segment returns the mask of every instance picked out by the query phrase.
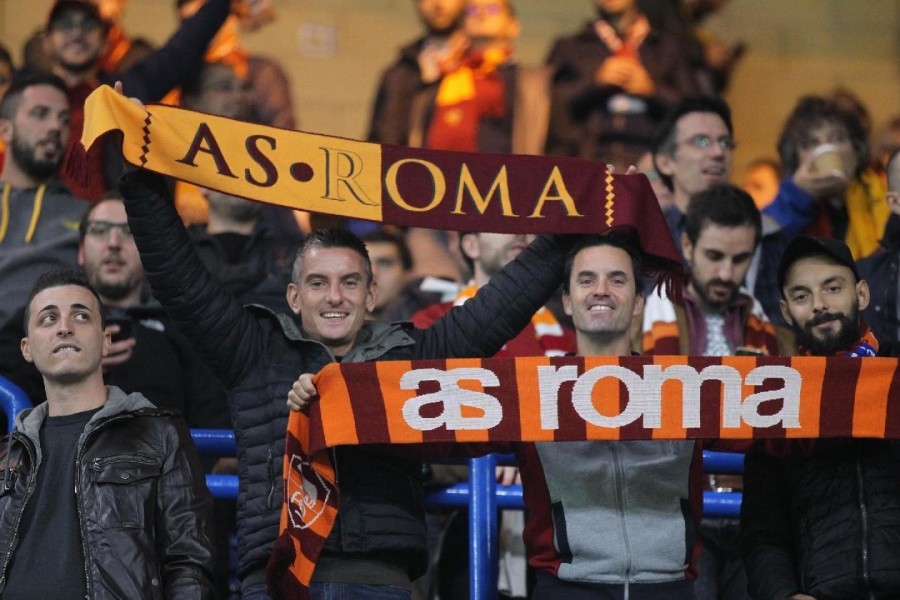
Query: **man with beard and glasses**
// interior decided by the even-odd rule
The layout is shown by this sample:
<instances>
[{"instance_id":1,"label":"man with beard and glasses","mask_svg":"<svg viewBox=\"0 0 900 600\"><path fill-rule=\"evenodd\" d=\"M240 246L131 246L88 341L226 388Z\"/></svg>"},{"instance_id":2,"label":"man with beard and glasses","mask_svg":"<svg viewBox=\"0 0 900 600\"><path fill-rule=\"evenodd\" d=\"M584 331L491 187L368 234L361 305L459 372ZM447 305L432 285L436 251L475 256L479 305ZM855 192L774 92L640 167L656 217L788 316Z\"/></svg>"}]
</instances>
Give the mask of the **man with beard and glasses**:
<instances>
[{"instance_id":1,"label":"man with beard and glasses","mask_svg":"<svg viewBox=\"0 0 900 600\"><path fill-rule=\"evenodd\" d=\"M69 105L63 83L52 75L35 75L17 80L0 101L0 135L7 149L0 177L0 279L0 325L26 302L30 284L41 273L55 267L74 266L78 221L88 205L75 197L55 177L63 158L68 135Z\"/></svg>"},{"instance_id":2,"label":"man with beard and glasses","mask_svg":"<svg viewBox=\"0 0 900 600\"><path fill-rule=\"evenodd\" d=\"M677 305L658 293L649 294L645 303L643 345L645 353L663 355L726 356L744 353L759 355L790 354L787 334L781 347L774 326L767 318L759 302L742 286L761 236L761 216L749 194L729 184L718 184L696 194L688 202L680 241L690 276L683 294L683 305ZM703 549L697 564L698 576L695 586L698 599L746 599L746 578L738 550L739 530L734 520L704 518L699 531ZM728 491L742 488L740 476L710 475L708 489ZM739 444L727 449L744 450Z\"/></svg>"},{"instance_id":3,"label":"man with beard and glasses","mask_svg":"<svg viewBox=\"0 0 900 600\"><path fill-rule=\"evenodd\" d=\"M121 198L107 198L90 207L80 220L78 250L73 251L89 282L98 292L103 303L105 320L112 336L109 350L101 360L105 381L128 392L139 392L160 408L179 409L191 427L228 427L227 406L223 387L202 364L159 306L151 298L137 248L129 230ZM43 400L42 381L38 370L15 355L18 341L23 336L21 315L15 315L0 332L0 370L27 392L35 403Z\"/></svg>"},{"instance_id":4,"label":"man with beard and glasses","mask_svg":"<svg viewBox=\"0 0 900 600\"><path fill-rule=\"evenodd\" d=\"M900 444L895 440L847 439L809 440L770 440L746 458L741 522L742 548L752 598L765 599L823 600L857 598L895 598L900 596L900 484L896 473L900 472ZM783 255L778 273L782 292L781 309L796 334L801 355L866 359L877 355L878 342L867 325L859 319L859 312L869 304L870 294L866 280L861 280L848 245L832 238L801 236L791 242ZM858 403L880 399L857 398Z\"/></svg>"}]
</instances>

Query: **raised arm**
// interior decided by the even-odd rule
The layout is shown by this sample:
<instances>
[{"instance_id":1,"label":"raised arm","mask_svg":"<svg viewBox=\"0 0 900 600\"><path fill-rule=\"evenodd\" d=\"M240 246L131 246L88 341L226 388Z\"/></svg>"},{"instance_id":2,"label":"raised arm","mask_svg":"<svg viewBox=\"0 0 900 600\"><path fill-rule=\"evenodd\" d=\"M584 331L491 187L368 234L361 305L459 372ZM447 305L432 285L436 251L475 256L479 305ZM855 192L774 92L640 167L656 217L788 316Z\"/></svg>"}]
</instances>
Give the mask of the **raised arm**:
<instances>
[{"instance_id":1,"label":"raised arm","mask_svg":"<svg viewBox=\"0 0 900 600\"><path fill-rule=\"evenodd\" d=\"M154 295L173 319L181 332L228 387L232 387L242 379L254 364L253 358L262 352L265 336L262 325L206 270L196 253L175 207L165 181L161 176L144 170L135 170L123 174L119 186L128 215L128 222L141 255L141 259Z\"/></svg>"},{"instance_id":2,"label":"raised arm","mask_svg":"<svg viewBox=\"0 0 900 600\"><path fill-rule=\"evenodd\" d=\"M579 236L545 235L537 238L486 285L479 289L474 298L452 309L423 333L423 340L416 346L419 358L492 357L511 339L518 335L530 321L535 312L541 308L561 285L565 261L569 251Z\"/></svg>"}]
</instances>

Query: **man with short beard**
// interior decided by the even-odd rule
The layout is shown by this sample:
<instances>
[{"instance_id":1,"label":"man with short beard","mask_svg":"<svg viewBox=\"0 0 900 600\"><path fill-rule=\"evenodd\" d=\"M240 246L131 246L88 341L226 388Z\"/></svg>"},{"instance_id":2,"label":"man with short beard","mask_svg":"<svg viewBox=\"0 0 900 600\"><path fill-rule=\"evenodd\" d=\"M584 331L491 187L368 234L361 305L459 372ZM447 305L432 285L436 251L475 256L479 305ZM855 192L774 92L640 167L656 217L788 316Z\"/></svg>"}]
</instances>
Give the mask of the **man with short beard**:
<instances>
[{"instance_id":1,"label":"man with short beard","mask_svg":"<svg viewBox=\"0 0 900 600\"><path fill-rule=\"evenodd\" d=\"M791 350L786 341L781 348L776 330L766 316L759 302L742 286L761 237L761 216L749 194L729 184L717 184L692 196L688 201L680 241L690 277L683 293L683 305L677 305L658 293L649 294L645 303L643 334L644 353L660 355L726 356L744 353L763 355L790 354ZM746 578L738 549L739 531L733 519L703 518L699 532L704 547L697 563L698 575L694 589L699 600L716 599L738 600L746 597ZM741 477L711 474L708 488L732 490L741 488ZM728 450L746 450L741 445L733 445Z\"/></svg>"},{"instance_id":2,"label":"man with short beard","mask_svg":"<svg viewBox=\"0 0 900 600\"><path fill-rule=\"evenodd\" d=\"M13 84L0 102L0 135L7 149L0 177L2 192L0 199L0 271L0 324L4 323L27 299L29 284L41 273L55 267L74 266L74 252L77 242L76 231L79 218L88 204L74 197L55 177L63 157L68 134L69 106L63 83L56 77L47 74L21 78Z\"/></svg>"},{"instance_id":3,"label":"man with short beard","mask_svg":"<svg viewBox=\"0 0 900 600\"><path fill-rule=\"evenodd\" d=\"M771 440L746 457L741 521L742 547L752 598L766 599L822 600L856 598L896 598L900 592L900 488L896 474L900 471L900 444L895 440L842 439L804 440ZM781 260L778 277L782 292L781 309L797 336L800 353L808 356L867 358L878 353L878 341L858 315L869 304L870 294L866 280L861 280L848 245L832 238L801 236L790 242ZM857 398L857 403L882 399ZM826 375L825 395L831 393Z\"/></svg>"}]
</instances>

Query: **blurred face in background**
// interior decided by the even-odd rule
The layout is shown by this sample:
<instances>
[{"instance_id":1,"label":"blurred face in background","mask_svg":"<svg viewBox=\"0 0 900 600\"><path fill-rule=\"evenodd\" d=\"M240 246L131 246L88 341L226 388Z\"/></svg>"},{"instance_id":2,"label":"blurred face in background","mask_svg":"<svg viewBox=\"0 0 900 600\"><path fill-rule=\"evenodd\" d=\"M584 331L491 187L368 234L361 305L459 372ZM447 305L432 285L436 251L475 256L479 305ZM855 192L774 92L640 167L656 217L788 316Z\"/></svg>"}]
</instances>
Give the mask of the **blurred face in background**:
<instances>
[{"instance_id":1,"label":"blurred face in background","mask_svg":"<svg viewBox=\"0 0 900 600\"><path fill-rule=\"evenodd\" d=\"M448 35L458 28L462 18L466 0L416 0L418 10L420 18L432 35Z\"/></svg>"}]
</instances>

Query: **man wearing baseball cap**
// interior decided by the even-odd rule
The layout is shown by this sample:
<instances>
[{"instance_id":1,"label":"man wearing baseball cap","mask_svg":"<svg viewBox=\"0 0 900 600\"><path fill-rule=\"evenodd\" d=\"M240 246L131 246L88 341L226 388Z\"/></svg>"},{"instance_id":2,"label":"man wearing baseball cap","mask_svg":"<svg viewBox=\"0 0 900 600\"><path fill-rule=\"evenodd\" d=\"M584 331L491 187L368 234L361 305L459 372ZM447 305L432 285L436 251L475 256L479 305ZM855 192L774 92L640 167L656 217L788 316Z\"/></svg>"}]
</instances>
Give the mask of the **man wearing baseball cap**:
<instances>
[{"instance_id":1,"label":"man wearing baseball cap","mask_svg":"<svg viewBox=\"0 0 900 600\"><path fill-rule=\"evenodd\" d=\"M202 65L206 47L229 15L230 0L211 0L191 18L186 20L163 46L123 72L105 73L100 67L106 43L107 24L103 21L95 2L87 0L57 0L50 10L43 45L53 73L64 81L71 109L70 130L66 156L70 156L74 145L80 140L84 121L83 104L88 95L101 84L112 84L119 79L128 94L146 103L159 101L173 88L196 75ZM91 174L80 180L63 171L62 178L76 196L88 200L98 200L107 189L114 188L122 169L117 157L98 146L88 152L85 169Z\"/></svg>"},{"instance_id":2,"label":"man wearing baseball cap","mask_svg":"<svg viewBox=\"0 0 900 600\"><path fill-rule=\"evenodd\" d=\"M898 441L858 439L788 440L773 440L747 456L744 478L744 495L741 518L742 548L751 596L758 599L786 598L799 599L894 598L900 595L900 448ZM837 356L865 359L877 355L878 342L867 325L860 321L859 311L869 305L869 287L859 274L847 244L831 238L800 236L789 244L782 257L778 273L783 317L794 330L801 353L810 356ZM826 381L826 392L840 393L843 381Z\"/></svg>"}]
</instances>

